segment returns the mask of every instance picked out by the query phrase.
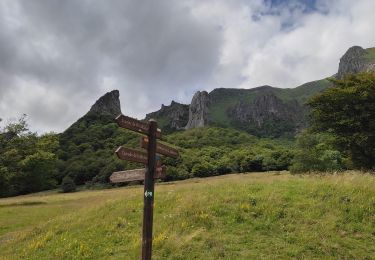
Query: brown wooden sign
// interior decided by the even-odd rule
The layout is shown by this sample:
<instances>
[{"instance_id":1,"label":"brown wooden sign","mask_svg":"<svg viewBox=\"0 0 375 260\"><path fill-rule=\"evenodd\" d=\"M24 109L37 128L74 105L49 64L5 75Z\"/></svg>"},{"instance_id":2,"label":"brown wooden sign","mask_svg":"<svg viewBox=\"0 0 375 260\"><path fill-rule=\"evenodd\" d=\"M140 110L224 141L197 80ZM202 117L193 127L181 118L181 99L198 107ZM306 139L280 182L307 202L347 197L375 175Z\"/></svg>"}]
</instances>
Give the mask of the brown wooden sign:
<instances>
[{"instance_id":1,"label":"brown wooden sign","mask_svg":"<svg viewBox=\"0 0 375 260\"><path fill-rule=\"evenodd\" d=\"M117 123L120 127L135 131L136 132L144 134L148 134L149 132L149 124L127 116L125 116L121 114L115 119ZM157 129L156 133L156 137L159 138L161 138L161 130L159 129Z\"/></svg>"},{"instance_id":2,"label":"brown wooden sign","mask_svg":"<svg viewBox=\"0 0 375 260\"><path fill-rule=\"evenodd\" d=\"M115 152L119 159L146 164L148 163L148 156L147 152L137 150L133 149L127 148L120 146ZM160 157L156 156L156 165L157 167L161 167L161 162Z\"/></svg>"},{"instance_id":3,"label":"brown wooden sign","mask_svg":"<svg viewBox=\"0 0 375 260\"><path fill-rule=\"evenodd\" d=\"M175 149L169 146L159 143L157 143L156 146L156 152L160 154L174 158L178 158L179 156L179 152ZM145 149L149 148L148 147L148 137L141 137L141 147Z\"/></svg>"},{"instance_id":4,"label":"brown wooden sign","mask_svg":"<svg viewBox=\"0 0 375 260\"><path fill-rule=\"evenodd\" d=\"M110 177L110 181L113 183L121 183L135 181L143 181L145 178L145 176L147 169L143 168L141 169L136 169L124 171L113 172L111 176ZM154 179L156 179L165 178L166 174L166 167L164 166L162 167L157 167L154 175Z\"/></svg>"},{"instance_id":5,"label":"brown wooden sign","mask_svg":"<svg viewBox=\"0 0 375 260\"><path fill-rule=\"evenodd\" d=\"M147 164L148 160L148 156L146 152L136 150L127 148L120 146L115 152L119 159L126 160L130 161L135 162L146 164Z\"/></svg>"}]
</instances>

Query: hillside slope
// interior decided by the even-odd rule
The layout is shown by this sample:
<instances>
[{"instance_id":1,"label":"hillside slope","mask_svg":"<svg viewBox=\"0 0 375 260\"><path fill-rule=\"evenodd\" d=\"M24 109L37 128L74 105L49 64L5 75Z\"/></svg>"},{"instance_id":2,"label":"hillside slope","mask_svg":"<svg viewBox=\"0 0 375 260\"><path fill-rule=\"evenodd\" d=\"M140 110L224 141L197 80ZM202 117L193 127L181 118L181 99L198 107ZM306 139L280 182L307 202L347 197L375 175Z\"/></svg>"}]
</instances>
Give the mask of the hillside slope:
<instances>
[{"instance_id":1,"label":"hillside slope","mask_svg":"<svg viewBox=\"0 0 375 260\"><path fill-rule=\"evenodd\" d=\"M153 259L319 259L324 258L347 259L371 259L375 254L374 234L375 226L375 205L374 176L357 174L348 174L337 176L294 176L284 173L258 173L254 174L240 174L157 185L155 196ZM0 200L0 259L92 259L105 258L139 259L140 253L143 186L99 191L88 191L69 194L55 194L45 193Z\"/></svg>"}]
</instances>

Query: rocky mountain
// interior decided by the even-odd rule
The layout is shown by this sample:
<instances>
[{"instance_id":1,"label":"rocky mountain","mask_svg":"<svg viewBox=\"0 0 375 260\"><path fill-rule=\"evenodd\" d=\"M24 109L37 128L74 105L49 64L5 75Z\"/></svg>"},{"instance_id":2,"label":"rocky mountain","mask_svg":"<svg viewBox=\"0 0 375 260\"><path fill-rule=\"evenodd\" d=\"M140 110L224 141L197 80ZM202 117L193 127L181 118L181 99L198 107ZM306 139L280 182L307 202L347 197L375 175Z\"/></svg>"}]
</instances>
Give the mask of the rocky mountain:
<instances>
[{"instance_id":1,"label":"rocky mountain","mask_svg":"<svg viewBox=\"0 0 375 260\"><path fill-rule=\"evenodd\" d=\"M117 115L121 114L121 108L119 96L120 95L118 90L114 90L110 92L108 92L97 100L91 108L88 113L93 114L105 115L110 116L116 117Z\"/></svg>"},{"instance_id":2,"label":"rocky mountain","mask_svg":"<svg viewBox=\"0 0 375 260\"><path fill-rule=\"evenodd\" d=\"M160 110L147 114L146 119L155 118L165 133L169 133L178 130L189 129L206 126L230 127L246 131L255 135L269 137L292 136L307 124L305 118L307 109L304 104L308 98L330 86L328 78L303 84L295 88L282 89L269 86L264 86L248 89L217 88L210 92L202 91L196 92L189 105L172 101L170 105L162 105ZM343 56L340 61L336 78L343 78L346 74L375 70L375 48L365 49L358 46L352 46ZM78 120L75 124L86 124L95 120L100 120L104 122L111 122L121 111L119 96L119 90L113 90L99 98L84 117ZM68 135L70 131L68 128L63 134Z\"/></svg>"},{"instance_id":3,"label":"rocky mountain","mask_svg":"<svg viewBox=\"0 0 375 260\"><path fill-rule=\"evenodd\" d=\"M327 79L310 82L293 89L283 89L266 86L250 89L233 89L221 88L215 89L209 93L205 91L199 91L195 93L189 106L180 104L175 102L168 106L163 106L159 111L148 114L146 118L152 117L159 121L159 126L164 129L165 125L168 133L174 130L189 129L205 126L209 126L230 127L243 130L258 136L277 137L289 135L293 135L301 128L305 125L305 121L306 108L303 104L311 96L328 87L329 83ZM185 115L180 118L179 115Z\"/></svg>"},{"instance_id":4,"label":"rocky mountain","mask_svg":"<svg viewBox=\"0 0 375 260\"><path fill-rule=\"evenodd\" d=\"M250 89L216 89L209 93L209 101L208 112L205 119L206 125L210 125L224 127L231 127L243 130L258 136L275 137L290 135L294 135L297 130L304 126L305 122L304 118L306 109L303 104L309 97L330 85L328 80L322 80L320 81L308 83L295 89L283 89L266 86Z\"/></svg>"},{"instance_id":5,"label":"rocky mountain","mask_svg":"<svg viewBox=\"0 0 375 260\"><path fill-rule=\"evenodd\" d=\"M83 184L91 180L105 182L113 171L124 169L129 164L125 161L119 160L114 156L114 147L130 142L130 146L139 142L136 134L118 127L114 120L116 116L120 114L121 110L118 89L107 93L98 99L87 113L59 135L60 148L57 152L58 157L61 161L59 168L59 173L62 177L67 175L74 179L76 184Z\"/></svg>"},{"instance_id":6,"label":"rocky mountain","mask_svg":"<svg viewBox=\"0 0 375 260\"><path fill-rule=\"evenodd\" d=\"M209 93L205 91L199 91L195 93L189 106L187 122L184 128L188 129L205 126L210 126L231 127L243 130L255 135L269 137L292 136L306 125L306 121L307 108L304 104L310 97L330 86L328 78L303 84L295 88L282 89L269 86L265 86L249 89L237 89L221 88L215 89ZM340 60L338 72L335 77L342 79L346 74L375 70L375 48L365 49L358 46L352 46L344 55ZM167 125L169 131L183 129L184 120L179 120L176 116L176 111L169 106L168 109L164 108L156 112L151 113L156 120L161 121L163 125ZM184 116L187 112L187 105L178 104L184 107ZM178 114L182 114L182 107L181 110Z\"/></svg>"},{"instance_id":7,"label":"rocky mountain","mask_svg":"<svg viewBox=\"0 0 375 260\"><path fill-rule=\"evenodd\" d=\"M342 58L340 60L339 67L337 75L337 78L341 79L346 75L355 73L364 72L375 71L375 61L374 63L375 55L375 48L364 49L359 46L354 46L349 48Z\"/></svg>"},{"instance_id":8,"label":"rocky mountain","mask_svg":"<svg viewBox=\"0 0 375 260\"><path fill-rule=\"evenodd\" d=\"M184 129L184 127L188 124L189 116L189 105L181 104L173 100L169 106L162 105L160 110L146 115L146 120L153 118L156 118L158 121L158 125L164 130L162 131L167 133L176 130Z\"/></svg>"},{"instance_id":9,"label":"rocky mountain","mask_svg":"<svg viewBox=\"0 0 375 260\"><path fill-rule=\"evenodd\" d=\"M186 129L190 129L204 126L208 124L208 114L209 110L210 100L209 94L205 91L197 91L193 97L193 98L189 107L189 115L188 122L185 128Z\"/></svg>"}]
</instances>

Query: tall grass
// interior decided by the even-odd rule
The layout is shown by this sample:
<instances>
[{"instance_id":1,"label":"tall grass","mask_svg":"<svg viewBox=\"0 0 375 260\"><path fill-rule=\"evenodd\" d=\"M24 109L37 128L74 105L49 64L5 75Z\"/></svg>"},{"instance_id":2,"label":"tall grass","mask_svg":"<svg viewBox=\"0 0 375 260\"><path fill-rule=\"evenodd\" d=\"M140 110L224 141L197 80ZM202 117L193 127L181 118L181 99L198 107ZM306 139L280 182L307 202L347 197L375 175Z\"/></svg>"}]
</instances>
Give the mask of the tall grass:
<instances>
[{"instance_id":1,"label":"tall grass","mask_svg":"<svg viewBox=\"0 0 375 260\"><path fill-rule=\"evenodd\" d=\"M260 259L305 258L372 259L375 255L375 176L363 174L347 174L323 176L293 176L287 173L256 173L231 175L202 179L193 179L181 182L160 184L156 187L155 202L153 255L155 259ZM109 258L138 259L140 255L141 224L143 205L142 196L143 190L141 186L102 191L82 192L70 194L60 194L36 195L0 200L0 259L80 259ZM33 204L29 202L42 202Z\"/></svg>"}]
</instances>

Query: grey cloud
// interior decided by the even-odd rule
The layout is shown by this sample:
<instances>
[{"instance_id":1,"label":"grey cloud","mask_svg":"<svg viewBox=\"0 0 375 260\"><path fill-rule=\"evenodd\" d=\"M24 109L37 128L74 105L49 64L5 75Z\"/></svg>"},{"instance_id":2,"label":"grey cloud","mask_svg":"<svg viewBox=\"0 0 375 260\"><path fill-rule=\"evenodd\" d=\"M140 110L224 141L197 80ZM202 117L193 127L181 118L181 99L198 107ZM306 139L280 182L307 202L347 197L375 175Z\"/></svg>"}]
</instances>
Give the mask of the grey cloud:
<instances>
[{"instance_id":1,"label":"grey cloud","mask_svg":"<svg viewBox=\"0 0 375 260\"><path fill-rule=\"evenodd\" d=\"M329 19L329 10L341 4L347 11L352 4L349 0L322 1L318 0L307 16L304 12L304 6L299 0L293 5L282 5L277 8L260 0L251 2L242 0L233 1L217 0L206 1L190 0L181 1L165 0L156 1L148 0L133 1L129 0L63 0L3 0L0 4L0 117L4 119L25 113L29 115L31 126L35 129L43 131L62 131L86 112L99 96L112 89L119 89L123 112L133 116L141 117L163 104L169 104L172 99L187 103L195 90L210 89L217 87L255 87L259 84L291 85L311 78L328 76L323 72L334 70L341 51L331 47L332 51L318 50L319 46L331 46L333 41L329 38L320 40L318 48L303 38L311 32L323 31L320 35L324 35L325 26L318 21L330 23L336 19ZM358 17L348 13L339 17L362 21L357 27L348 28L358 33L349 35L360 35L363 20L373 18ZM354 6L366 6L372 1L357 0ZM357 44L372 42L370 38L366 41L361 38ZM346 39L344 50L352 42ZM314 16L314 7L321 16ZM345 32L345 26L340 26L341 32ZM295 38L301 39L301 44L295 42ZM326 70L323 64L330 64ZM342 42L341 38L335 42Z\"/></svg>"},{"instance_id":2,"label":"grey cloud","mask_svg":"<svg viewBox=\"0 0 375 260\"><path fill-rule=\"evenodd\" d=\"M204 83L217 65L221 43L219 32L214 25L198 23L192 16L188 7L177 1L83 1L38 0L14 2L14 10L20 16L12 18L20 20L19 28L15 29L5 20L0 22L0 49L1 96L6 97L10 90L6 83L16 84L14 79L19 78L27 82L33 82L28 90L24 88L19 98L25 95L39 95L33 92L32 85L38 84L61 95L60 105L66 100L72 101L71 106L76 107L81 115L91 106L87 100L94 100L108 89L103 84L103 78L110 77L113 81L113 88L119 88L123 99L127 101L124 108L138 116L146 113L148 109L160 106L160 102L167 102L174 93L184 92L186 87ZM56 112L55 105L47 102L31 103L17 107L37 122L44 122L47 127ZM156 104L150 104L154 96L158 96L161 101ZM46 96L37 96L32 100L47 100ZM78 113L70 114L70 122L74 121ZM145 102L136 102L141 95ZM79 98L71 97L82 97L85 101L79 103ZM68 125L61 125L60 130ZM61 112L67 109L61 108Z\"/></svg>"}]
</instances>

